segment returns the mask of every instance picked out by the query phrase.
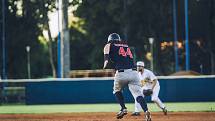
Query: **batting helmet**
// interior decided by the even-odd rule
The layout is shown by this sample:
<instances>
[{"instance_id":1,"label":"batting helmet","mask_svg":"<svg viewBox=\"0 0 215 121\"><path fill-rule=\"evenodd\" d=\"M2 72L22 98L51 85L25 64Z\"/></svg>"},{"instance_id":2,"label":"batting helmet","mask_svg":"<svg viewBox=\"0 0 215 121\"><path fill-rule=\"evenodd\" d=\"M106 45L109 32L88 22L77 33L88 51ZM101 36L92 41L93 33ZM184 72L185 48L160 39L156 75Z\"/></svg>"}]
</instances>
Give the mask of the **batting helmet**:
<instances>
[{"instance_id":1,"label":"batting helmet","mask_svg":"<svg viewBox=\"0 0 215 121\"><path fill-rule=\"evenodd\" d=\"M121 39L119 35L120 34L114 33L113 33L109 35L108 38L108 42L121 41Z\"/></svg>"}]
</instances>

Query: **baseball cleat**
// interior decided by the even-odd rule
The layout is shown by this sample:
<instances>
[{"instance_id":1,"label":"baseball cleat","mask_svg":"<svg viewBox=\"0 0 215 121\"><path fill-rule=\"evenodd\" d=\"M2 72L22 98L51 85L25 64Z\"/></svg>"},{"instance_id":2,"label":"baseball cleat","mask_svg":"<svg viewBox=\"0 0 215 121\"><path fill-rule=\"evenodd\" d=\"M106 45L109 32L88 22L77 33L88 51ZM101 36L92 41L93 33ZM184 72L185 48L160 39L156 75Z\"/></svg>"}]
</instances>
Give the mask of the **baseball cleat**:
<instances>
[{"instance_id":1,"label":"baseball cleat","mask_svg":"<svg viewBox=\"0 0 215 121\"><path fill-rule=\"evenodd\" d=\"M145 120L148 121L152 121L151 118L150 112L148 111L146 111L145 114Z\"/></svg>"},{"instance_id":2,"label":"baseball cleat","mask_svg":"<svg viewBox=\"0 0 215 121\"><path fill-rule=\"evenodd\" d=\"M117 114L117 119L121 119L128 113L127 110L128 109L121 109Z\"/></svg>"},{"instance_id":3,"label":"baseball cleat","mask_svg":"<svg viewBox=\"0 0 215 121\"><path fill-rule=\"evenodd\" d=\"M164 115L167 115L167 111L168 112L166 108L163 108L163 111Z\"/></svg>"},{"instance_id":4,"label":"baseball cleat","mask_svg":"<svg viewBox=\"0 0 215 121\"><path fill-rule=\"evenodd\" d=\"M134 112L130 115L133 116L140 116L141 115L140 112Z\"/></svg>"}]
</instances>

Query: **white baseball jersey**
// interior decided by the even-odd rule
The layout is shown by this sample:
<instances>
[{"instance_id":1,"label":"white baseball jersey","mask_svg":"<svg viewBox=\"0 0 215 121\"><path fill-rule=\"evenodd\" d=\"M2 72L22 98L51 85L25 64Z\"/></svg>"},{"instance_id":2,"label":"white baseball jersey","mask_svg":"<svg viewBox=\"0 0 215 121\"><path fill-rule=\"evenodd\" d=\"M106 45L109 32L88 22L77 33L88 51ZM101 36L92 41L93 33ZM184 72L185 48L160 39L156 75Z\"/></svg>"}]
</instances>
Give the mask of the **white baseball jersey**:
<instances>
[{"instance_id":1,"label":"white baseball jersey","mask_svg":"<svg viewBox=\"0 0 215 121\"><path fill-rule=\"evenodd\" d=\"M152 89L153 83L153 81L157 80L157 78L153 73L153 72L147 69L144 69L144 71L142 75L139 71L139 74L141 81L142 84L144 89ZM158 86L159 84L159 82L157 81Z\"/></svg>"},{"instance_id":2,"label":"white baseball jersey","mask_svg":"<svg viewBox=\"0 0 215 121\"><path fill-rule=\"evenodd\" d=\"M143 84L142 89L152 89L153 83L153 81L157 80L157 78L153 73L153 72L147 69L144 69L144 71L142 75L139 71L139 76L141 80L142 86ZM153 90L152 90L153 92L151 96L151 100L155 102L162 110L165 106L159 98L158 96L159 94L160 88L159 81L157 81L157 82ZM136 99L135 101L135 112L139 112L141 111L141 107L139 103L137 103Z\"/></svg>"}]
</instances>

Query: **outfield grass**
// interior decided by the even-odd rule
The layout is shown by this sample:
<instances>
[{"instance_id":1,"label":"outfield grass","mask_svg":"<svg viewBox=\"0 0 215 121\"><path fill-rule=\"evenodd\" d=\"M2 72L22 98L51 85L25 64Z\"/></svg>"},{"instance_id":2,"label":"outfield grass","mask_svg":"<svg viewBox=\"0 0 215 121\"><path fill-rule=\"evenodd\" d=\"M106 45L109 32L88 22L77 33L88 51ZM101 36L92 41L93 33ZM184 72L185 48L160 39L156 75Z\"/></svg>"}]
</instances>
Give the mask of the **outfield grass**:
<instances>
[{"instance_id":1,"label":"outfield grass","mask_svg":"<svg viewBox=\"0 0 215 121\"><path fill-rule=\"evenodd\" d=\"M118 104L71 104L65 105L67 104L63 105L1 105L0 108L0 114L7 114L26 113L60 113L79 112L117 112L120 108ZM177 112L180 111L215 111L215 102L199 102L197 103L165 103L169 111ZM150 111L155 112L161 111L154 103L150 103L148 104ZM134 104L130 104L126 104L126 105L129 111L133 111L134 109Z\"/></svg>"}]
</instances>

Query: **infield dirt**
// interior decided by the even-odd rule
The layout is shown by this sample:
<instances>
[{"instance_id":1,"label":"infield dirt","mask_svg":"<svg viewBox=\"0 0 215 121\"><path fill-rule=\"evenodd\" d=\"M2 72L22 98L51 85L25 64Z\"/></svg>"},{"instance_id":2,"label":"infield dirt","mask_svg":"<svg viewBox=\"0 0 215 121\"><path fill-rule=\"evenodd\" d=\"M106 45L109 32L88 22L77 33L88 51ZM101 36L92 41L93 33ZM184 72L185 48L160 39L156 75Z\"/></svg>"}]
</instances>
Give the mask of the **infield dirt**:
<instances>
[{"instance_id":1,"label":"infield dirt","mask_svg":"<svg viewBox=\"0 0 215 121\"><path fill-rule=\"evenodd\" d=\"M122 119L116 119L115 116L116 113L102 112L99 113L69 113L41 114L0 114L0 121L145 121L144 119L144 115L142 112L141 116L135 117L130 116L131 112ZM215 112L171 112L166 116L163 115L163 113L159 112L154 113L153 111L152 116L152 121L215 121Z\"/></svg>"}]
</instances>

